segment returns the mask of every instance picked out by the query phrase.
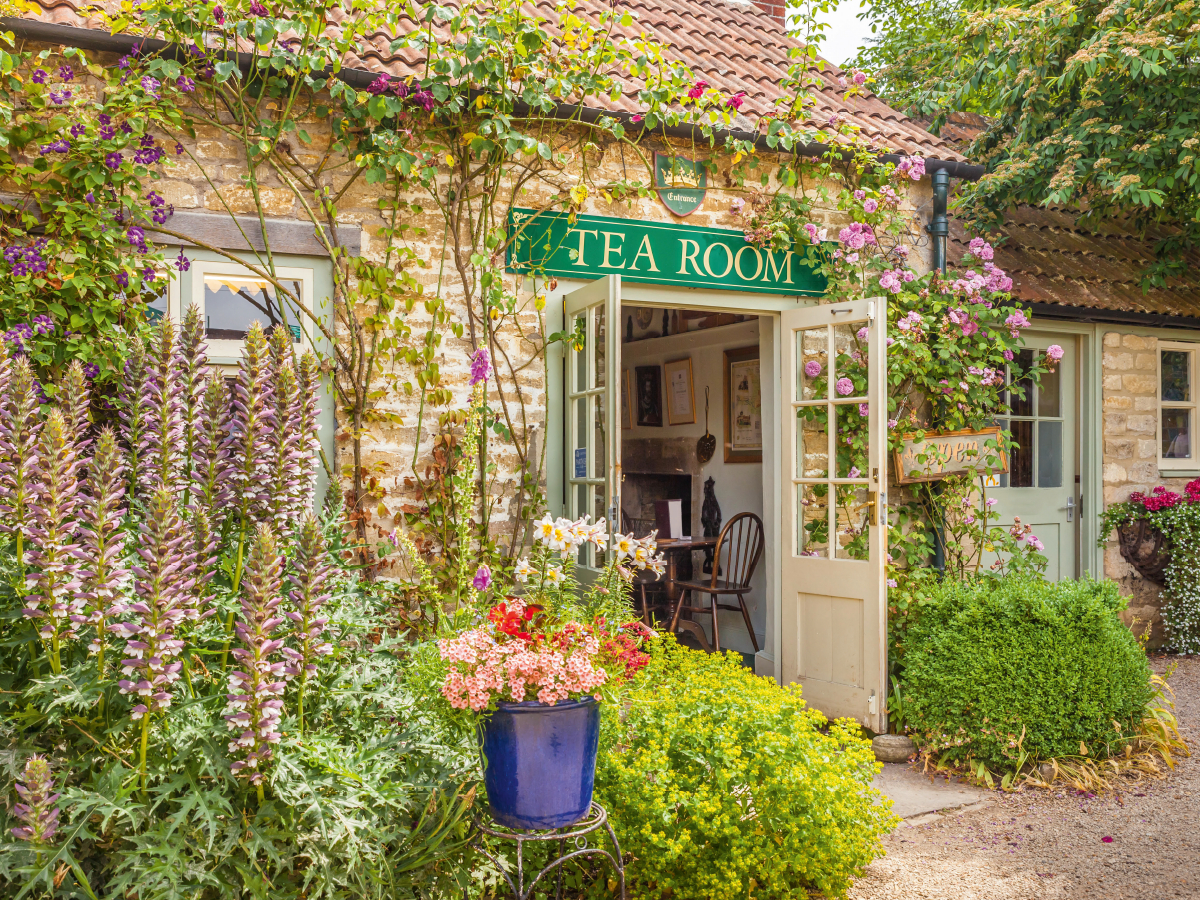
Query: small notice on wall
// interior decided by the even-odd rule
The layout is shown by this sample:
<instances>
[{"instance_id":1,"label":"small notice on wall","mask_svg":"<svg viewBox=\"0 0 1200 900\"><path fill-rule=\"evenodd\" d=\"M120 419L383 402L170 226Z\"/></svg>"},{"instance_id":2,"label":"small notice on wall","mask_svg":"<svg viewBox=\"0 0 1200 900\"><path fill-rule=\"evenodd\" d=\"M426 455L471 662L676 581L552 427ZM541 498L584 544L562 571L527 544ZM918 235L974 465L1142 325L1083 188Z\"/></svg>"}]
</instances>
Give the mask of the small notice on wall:
<instances>
[{"instance_id":1,"label":"small notice on wall","mask_svg":"<svg viewBox=\"0 0 1200 900\"><path fill-rule=\"evenodd\" d=\"M998 447L1001 429L994 427L976 431L966 430L941 433L928 432L919 441L916 435L905 437L902 449L893 452L898 480L902 484L939 480L952 475L1006 473L1008 469L1007 455Z\"/></svg>"}]
</instances>

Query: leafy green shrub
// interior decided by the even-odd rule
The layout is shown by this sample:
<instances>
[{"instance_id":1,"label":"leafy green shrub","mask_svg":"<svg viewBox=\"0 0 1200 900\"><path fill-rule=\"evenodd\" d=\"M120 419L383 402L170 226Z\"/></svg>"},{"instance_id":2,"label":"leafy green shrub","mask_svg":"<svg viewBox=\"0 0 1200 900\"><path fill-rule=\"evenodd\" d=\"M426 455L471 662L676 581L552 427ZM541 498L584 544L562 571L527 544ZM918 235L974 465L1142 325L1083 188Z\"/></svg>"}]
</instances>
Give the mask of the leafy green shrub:
<instances>
[{"instance_id":1,"label":"leafy green shrub","mask_svg":"<svg viewBox=\"0 0 1200 900\"><path fill-rule=\"evenodd\" d=\"M783 688L744 669L734 656L708 655L681 647L669 637L653 643L651 661L633 690L626 711L606 708L596 786L597 799L608 808L623 850L633 856L627 872L630 897L662 897L667 890L676 898L743 898L747 896L804 896L810 886L830 896L842 895L865 866L882 852L880 837L897 823L888 803L870 785L878 767L855 723L838 721L823 734L824 716L805 707L798 686Z\"/></svg>"},{"instance_id":2,"label":"leafy green shrub","mask_svg":"<svg viewBox=\"0 0 1200 900\"><path fill-rule=\"evenodd\" d=\"M1152 693L1149 668L1144 652L1116 614L1125 605L1114 582L1086 580L1052 583L1013 578L984 582L946 582L933 591L932 601L908 631L905 672L906 718L917 744L949 761L973 761L1004 770L1016 769L1022 756L1037 759L1084 755L1097 757L1115 754L1134 736Z\"/></svg>"}]
</instances>

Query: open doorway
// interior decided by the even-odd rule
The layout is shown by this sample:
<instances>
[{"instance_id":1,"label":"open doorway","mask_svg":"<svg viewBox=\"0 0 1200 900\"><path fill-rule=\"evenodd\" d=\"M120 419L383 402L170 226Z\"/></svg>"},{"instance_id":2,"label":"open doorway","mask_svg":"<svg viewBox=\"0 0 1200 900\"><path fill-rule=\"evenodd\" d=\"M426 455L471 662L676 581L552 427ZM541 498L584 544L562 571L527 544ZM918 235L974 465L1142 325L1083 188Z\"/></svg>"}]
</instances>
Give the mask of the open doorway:
<instances>
[{"instance_id":1,"label":"open doorway","mask_svg":"<svg viewBox=\"0 0 1200 900\"><path fill-rule=\"evenodd\" d=\"M763 360L770 362L771 318L725 311L622 303L620 310L620 530L643 534L656 529L669 563L667 579L635 585L635 602L641 606L644 597L648 616L657 627L668 627L674 617L681 641L702 647L739 651L751 666L754 654L766 647L769 610L765 545L776 536L764 508L764 436L770 428L772 412L763 407ZM730 574L749 588L741 596L747 612L743 613L736 594L719 595L715 634L711 612L712 595L686 585L712 584L715 541L732 519L745 513L738 530L747 529L748 554L753 556L756 533L762 545L755 559L718 562L717 583L726 586ZM675 605L694 608L674 616ZM726 536L727 550L735 536Z\"/></svg>"}]
</instances>

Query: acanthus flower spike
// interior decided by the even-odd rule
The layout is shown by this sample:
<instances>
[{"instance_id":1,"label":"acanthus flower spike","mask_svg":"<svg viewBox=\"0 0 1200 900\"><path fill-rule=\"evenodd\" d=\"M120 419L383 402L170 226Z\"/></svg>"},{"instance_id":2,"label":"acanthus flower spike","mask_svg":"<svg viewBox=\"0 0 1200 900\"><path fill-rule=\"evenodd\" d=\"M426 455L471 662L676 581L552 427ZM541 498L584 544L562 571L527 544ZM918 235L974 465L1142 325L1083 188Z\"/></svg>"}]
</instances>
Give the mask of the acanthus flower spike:
<instances>
[{"instance_id":1,"label":"acanthus flower spike","mask_svg":"<svg viewBox=\"0 0 1200 900\"><path fill-rule=\"evenodd\" d=\"M136 495L138 483L142 476L142 446L145 438L146 426L145 412L142 406L142 393L146 375L146 349L141 340L136 338L132 342L125 361L118 405L118 413L121 424L121 438L127 453L125 472L128 494L132 496Z\"/></svg>"},{"instance_id":2,"label":"acanthus flower spike","mask_svg":"<svg viewBox=\"0 0 1200 900\"><path fill-rule=\"evenodd\" d=\"M210 372L207 359L203 318L197 305L190 304L184 316L177 347L175 364L179 399L182 503L185 508L194 500L194 470L203 427L203 398Z\"/></svg>"},{"instance_id":3,"label":"acanthus flower spike","mask_svg":"<svg viewBox=\"0 0 1200 900\"><path fill-rule=\"evenodd\" d=\"M177 659L184 644L175 632L186 620L199 618L192 601L191 556L187 546L187 536L172 493L166 486L160 484L148 499L145 516L139 528L137 559L133 566L136 600L128 606L129 619L110 626L112 631L126 639L126 658L122 660L124 679L118 683L121 693L135 695L140 702L132 711L131 718L138 719L166 709L172 702L172 686L180 677L182 663Z\"/></svg>"},{"instance_id":4,"label":"acanthus flower spike","mask_svg":"<svg viewBox=\"0 0 1200 900\"><path fill-rule=\"evenodd\" d=\"M90 396L87 379L82 362L74 359L68 367L59 387L59 406L65 418L68 434L74 439L76 454L81 453L91 442L89 438L90 423Z\"/></svg>"},{"instance_id":5,"label":"acanthus flower spike","mask_svg":"<svg viewBox=\"0 0 1200 900\"><path fill-rule=\"evenodd\" d=\"M192 462L193 500L195 505L204 507L214 516L222 516L229 503L227 479L228 469L228 449L224 446L229 412L229 396L225 381L220 372L211 372L208 377L201 400L201 410L195 434L196 443ZM224 518L213 518L212 524L217 529Z\"/></svg>"},{"instance_id":6,"label":"acanthus flower spike","mask_svg":"<svg viewBox=\"0 0 1200 900\"><path fill-rule=\"evenodd\" d=\"M300 358L297 368L297 380L300 410L296 425L299 441L299 452L298 469L300 480L300 511L313 508L316 488L317 466L321 450L318 419L320 407L319 393L320 387L320 363L312 352L305 352Z\"/></svg>"},{"instance_id":7,"label":"acanthus flower spike","mask_svg":"<svg viewBox=\"0 0 1200 900\"><path fill-rule=\"evenodd\" d=\"M268 439L269 477L267 495L267 518L276 532L285 539L290 536L291 525L299 511L300 479L298 466L300 454L300 436L297 429L301 408L290 329L277 326L270 338L272 385L273 426Z\"/></svg>"},{"instance_id":8,"label":"acanthus flower spike","mask_svg":"<svg viewBox=\"0 0 1200 900\"><path fill-rule=\"evenodd\" d=\"M175 492L180 478L180 445L182 438L181 406L177 380L174 324L164 315L154 332L147 357L147 370L141 393L145 422L145 429L142 441L138 493L144 500L160 484Z\"/></svg>"},{"instance_id":9,"label":"acanthus flower spike","mask_svg":"<svg viewBox=\"0 0 1200 900\"><path fill-rule=\"evenodd\" d=\"M115 606L118 613L124 610L120 602L129 574L123 562L124 539L120 527L123 514L124 484L122 475L121 452L112 428L104 428L96 441L88 472L88 489L80 508L82 561L81 580L86 601L87 623L95 627L95 634L89 646L89 652L97 655L99 675L104 676L104 653L108 617Z\"/></svg>"},{"instance_id":10,"label":"acanthus flower spike","mask_svg":"<svg viewBox=\"0 0 1200 900\"><path fill-rule=\"evenodd\" d=\"M11 376L7 379L7 389L0 398L0 434L3 457L0 461L0 527L15 536L18 568L23 565L23 548L28 541L32 523L30 505L34 499L35 479L38 466L37 440L40 429L38 387L28 360L23 356L12 361Z\"/></svg>"},{"instance_id":11,"label":"acanthus flower spike","mask_svg":"<svg viewBox=\"0 0 1200 900\"><path fill-rule=\"evenodd\" d=\"M261 524L252 540L241 592L241 617L235 628L240 645L231 651L239 667L230 673L227 711L225 716L228 726L236 735L229 745L229 753L243 757L232 764L231 771L257 785L261 799L264 770L272 755L272 745L279 742L285 682L285 664L278 653L285 641L273 635L285 619L279 612L282 563L274 534L267 525Z\"/></svg>"},{"instance_id":12,"label":"acanthus flower spike","mask_svg":"<svg viewBox=\"0 0 1200 900\"><path fill-rule=\"evenodd\" d=\"M242 520L242 528L258 514L267 496L269 477L268 448L274 425L269 382L269 346L261 325L255 320L248 330L233 389L232 410L226 440L226 479L231 495L231 506Z\"/></svg>"},{"instance_id":13,"label":"acanthus flower spike","mask_svg":"<svg viewBox=\"0 0 1200 900\"><path fill-rule=\"evenodd\" d=\"M24 616L35 620L39 634L47 646L52 672L61 673L60 651L64 639L74 637L80 623L84 621L84 605L79 578L78 517L78 468L73 441L67 433L66 421L61 410L54 409L42 424L38 444L38 480L30 507L32 522L28 560L31 573L27 580Z\"/></svg>"},{"instance_id":14,"label":"acanthus flower spike","mask_svg":"<svg viewBox=\"0 0 1200 900\"><path fill-rule=\"evenodd\" d=\"M55 792L53 773L48 761L39 755L34 755L27 760L23 773L15 782L15 789L20 801L12 807L12 816L22 824L10 830L16 838L38 846L45 846L53 842L58 828L59 810L56 804L61 795Z\"/></svg>"},{"instance_id":15,"label":"acanthus flower spike","mask_svg":"<svg viewBox=\"0 0 1200 900\"><path fill-rule=\"evenodd\" d=\"M290 677L299 679L298 712L301 732L304 726L304 696L307 680L317 669L316 658L332 653L332 645L321 637L329 620L320 615L321 608L329 601L330 595L327 589L331 571L326 545L319 520L309 511L299 525L294 557L288 579L292 588L288 594L292 607L285 614L294 624L293 638L296 647L283 647L281 651L289 662L284 671Z\"/></svg>"}]
</instances>

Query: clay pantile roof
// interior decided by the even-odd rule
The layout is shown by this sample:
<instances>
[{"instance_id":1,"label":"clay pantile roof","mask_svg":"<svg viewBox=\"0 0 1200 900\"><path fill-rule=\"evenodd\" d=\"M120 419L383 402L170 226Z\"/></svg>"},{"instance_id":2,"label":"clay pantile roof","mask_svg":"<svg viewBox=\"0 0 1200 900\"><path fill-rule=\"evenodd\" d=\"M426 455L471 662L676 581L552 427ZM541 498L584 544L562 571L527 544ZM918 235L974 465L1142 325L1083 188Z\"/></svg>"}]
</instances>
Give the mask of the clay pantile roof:
<instances>
[{"instance_id":1,"label":"clay pantile roof","mask_svg":"<svg viewBox=\"0 0 1200 900\"><path fill-rule=\"evenodd\" d=\"M1013 277L1013 297L1025 302L1117 312L1188 317L1200 317L1200 285L1181 281L1145 292L1142 288L1143 268L1154 259L1153 246L1166 232L1151 232L1144 238L1135 236L1111 218L1082 229L1077 223L1077 214L1069 208L1020 206L1007 215L1001 233L1004 240L996 245L994 263ZM949 260L959 260L971 237L958 219L951 218ZM1200 272L1200 253L1191 253L1187 262L1193 272Z\"/></svg>"},{"instance_id":2,"label":"clay pantile roof","mask_svg":"<svg viewBox=\"0 0 1200 900\"><path fill-rule=\"evenodd\" d=\"M770 111L792 60L788 53L803 46L787 35L779 21L747 0L627 0L625 7L636 17L633 26L622 30L632 38L644 32L648 38L670 45L671 56L687 65L698 78L731 95L744 90L746 94L744 113L761 114ZM892 109L875 96L847 97L837 81L841 70L826 63L815 100L815 124L825 124L835 113L859 127L863 135L895 153L962 163L966 160L950 142L937 138L907 116ZM38 6L22 16L48 23L104 30L104 18L96 10L97 6L115 6L114 0L90 3L85 0L36 0ZM407 51L411 58L391 54L387 34L372 34L356 58L344 61L353 68L402 76L418 73L421 61ZM607 0L580 0L574 11L585 18L609 7ZM541 14L552 23L556 18L551 0L531 0ZM636 92L629 92L614 104L620 110L636 112ZM751 120L743 120L734 126L753 130Z\"/></svg>"},{"instance_id":3,"label":"clay pantile roof","mask_svg":"<svg viewBox=\"0 0 1200 900\"><path fill-rule=\"evenodd\" d=\"M969 112L951 112L938 132L940 138L960 150L964 150L981 134L991 126L993 120L981 114ZM933 116L914 117L914 122L922 128L929 128L933 121Z\"/></svg>"}]
</instances>

